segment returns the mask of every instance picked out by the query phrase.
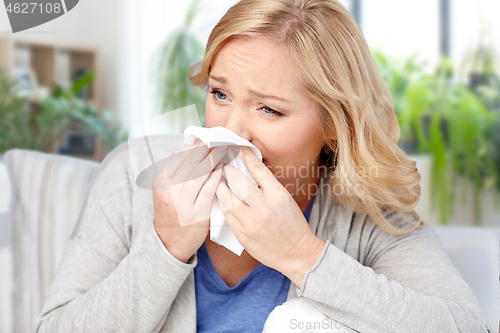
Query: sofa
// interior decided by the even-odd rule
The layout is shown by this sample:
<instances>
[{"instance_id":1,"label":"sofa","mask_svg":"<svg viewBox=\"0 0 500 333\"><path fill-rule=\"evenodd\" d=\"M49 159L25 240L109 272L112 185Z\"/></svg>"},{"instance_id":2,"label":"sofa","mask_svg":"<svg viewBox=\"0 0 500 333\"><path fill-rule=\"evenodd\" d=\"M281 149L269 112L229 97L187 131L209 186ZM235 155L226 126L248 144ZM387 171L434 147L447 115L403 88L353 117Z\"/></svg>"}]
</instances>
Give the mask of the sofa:
<instances>
[{"instance_id":1,"label":"sofa","mask_svg":"<svg viewBox=\"0 0 500 333\"><path fill-rule=\"evenodd\" d=\"M11 196L8 217L8 227L0 230L10 230L10 240L3 250L11 255L11 260L4 263L0 270L11 277L10 283L5 278L0 280L6 285L0 285L0 296L7 299L0 300L0 304L10 304L7 310L0 308L0 312L6 314L11 318L0 318L0 333L34 332L34 326L41 310L52 280L64 254L67 241L77 221L89 187L99 168L98 163L70 157L17 149L7 151L4 158L10 182ZM500 270L500 228L487 228L456 226L433 226L439 235L450 258L464 278L472 288L491 322L491 332L498 333L500 324L500 288L499 284ZM11 267L4 267L10 263Z\"/></svg>"}]
</instances>

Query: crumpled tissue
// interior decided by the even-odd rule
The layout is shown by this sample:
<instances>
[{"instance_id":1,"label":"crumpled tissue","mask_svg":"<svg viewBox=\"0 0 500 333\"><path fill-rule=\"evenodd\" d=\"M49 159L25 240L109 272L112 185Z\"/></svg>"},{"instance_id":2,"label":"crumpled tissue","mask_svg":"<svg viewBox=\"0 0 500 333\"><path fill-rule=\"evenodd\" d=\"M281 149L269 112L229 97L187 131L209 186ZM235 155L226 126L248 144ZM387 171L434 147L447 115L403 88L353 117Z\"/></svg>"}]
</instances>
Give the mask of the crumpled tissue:
<instances>
[{"instance_id":1,"label":"crumpled tissue","mask_svg":"<svg viewBox=\"0 0 500 333\"><path fill-rule=\"evenodd\" d=\"M191 126L184 130L184 146L192 146L198 137L203 142L210 148L227 145L244 146L249 146L256 156L262 161L262 155L259 149L248 141L222 126L209 128L205 128L196 126ZM225 218L217 202L216 196L214 196L210 217L210 239L215 242L225 247L234 253L240 256L244 249L237 239ZM232 149L228 149L226 154L221 161L222 165L229 164L241 172L246 176L257 186L257 184L249 172L241 159L234 153ZM234 188L228 182L227 184L230 190L241 200L243 200Z\"/></svg>"}]
</instances>

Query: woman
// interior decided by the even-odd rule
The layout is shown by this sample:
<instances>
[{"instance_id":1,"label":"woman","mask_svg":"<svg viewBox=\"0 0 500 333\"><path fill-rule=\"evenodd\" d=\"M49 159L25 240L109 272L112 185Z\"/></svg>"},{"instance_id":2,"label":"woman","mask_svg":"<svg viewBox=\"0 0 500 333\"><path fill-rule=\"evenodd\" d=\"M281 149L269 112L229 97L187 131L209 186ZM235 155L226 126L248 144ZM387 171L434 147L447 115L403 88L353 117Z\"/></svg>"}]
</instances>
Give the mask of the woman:
<instances>
[{"instance_id":1,"label":"woman","mask_svg":"<svg viewBox=\"0 0 500 333\"><path fill-rule=\"evenodd\" d=\"M192 85L208 89L206 109L207 127L223 126L254 144L263 154L263 163L244 146L240 154L258 186L250 182L242 173L228 165L223 168L227 180L238 192L247 190L244 204L228 190L220 168L214 169L227 151L210 150L199 140L191 147L176 146L178 152L155 180L153 193L136 187L128 161L127 146L121 146L106 158L94 182L80 219L40 317L38 332L260 332L271 309L290 299L303 296L328 317L359 332L488 332L485 318L474 295L447 257L435 232L413 211L420 195L418 170L397 145L399 130L389 91L374 65L360 29L342 5L333 0L242 0L231 8L211 32L204 59L189 72ZM208 216L214 194L225 213L225 217L245 251L240 257L210 241ZM191 216L199 222L180 228L178 215ZM167 184L182 183L180 192L171 191ZM209 177L199 177L209 161Z\"/></svg>"}]
</instances>

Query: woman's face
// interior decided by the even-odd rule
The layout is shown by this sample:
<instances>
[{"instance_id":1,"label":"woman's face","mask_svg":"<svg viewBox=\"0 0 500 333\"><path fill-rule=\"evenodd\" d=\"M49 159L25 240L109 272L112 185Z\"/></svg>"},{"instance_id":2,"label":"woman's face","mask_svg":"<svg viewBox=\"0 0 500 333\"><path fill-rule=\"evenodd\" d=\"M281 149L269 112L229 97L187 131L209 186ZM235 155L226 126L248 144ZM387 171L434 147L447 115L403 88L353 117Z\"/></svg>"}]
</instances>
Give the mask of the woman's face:
<instances>
[{"instance_id":1,"label":"woman's face","mask_svg":"<svg viewBox=\"0 0 500 333\"><path fill-rule=\"evenodd\" d=\"M223 126L249 141L259 149L263 156L263 162L275 175L278 180L294 195L298 178L298 184L317 182L317 175L311 176L312 167L318 167L320 153L324 143L316 104L312 99L304 95L296 75L295 64L287 63L276 44L267 39L258 37L243 39L232 39L222 48L212 65L209 80L209 87L206 104L206 121L207 127ZM307 176L304 167L305 165L309 171ZM299 169L302 165L302 172L299 176ZM297 195L301 197L302 192Z\"/></svg>"}]
</instances>

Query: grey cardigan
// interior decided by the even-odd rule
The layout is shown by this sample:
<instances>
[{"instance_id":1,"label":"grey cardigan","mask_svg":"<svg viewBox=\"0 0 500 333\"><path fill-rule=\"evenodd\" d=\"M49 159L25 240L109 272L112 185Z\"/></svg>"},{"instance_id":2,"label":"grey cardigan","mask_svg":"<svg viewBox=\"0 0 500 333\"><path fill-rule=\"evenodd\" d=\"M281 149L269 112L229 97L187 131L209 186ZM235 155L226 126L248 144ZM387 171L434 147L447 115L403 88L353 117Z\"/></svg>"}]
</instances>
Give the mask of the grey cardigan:
<instances>
[{"instance_id":1,"label":"grey cardigan","mask_svg":"<svg viewBox=\"0 0 500 333\"><path fill-rule=\"evenodd\" d=\"M78 222L70 238L65 255L58 269L37 324L37 333L94 332L180 332L187 333L196 332L196 304L194 280L194 268L199 261L195 253L186 264L172 256L162 244L153 225L154 211L151 191L136 186L129 158L127 144L123 144L106 157L93 181ZM390 235L377 226L367 214L356 213L335 202L324 189L318 193L312 208L309 224L314 233L326 242L320 257L315 264L306 274L300 287L291 283L287 299L306 297L327 316L359 332L413 332L417 333L488 332L488 321L472 291L451 262L432 227L428 225L401 236ZM398 214L391 212L385 215L397 227L407 226L407 222ZM182 147L181 140L174 140L172 150L177 151ZM324 172L320 182L322 189L328 180ZM405 214L410 221L416 222L411 215Z\"/></svg>"}]
</instances>

